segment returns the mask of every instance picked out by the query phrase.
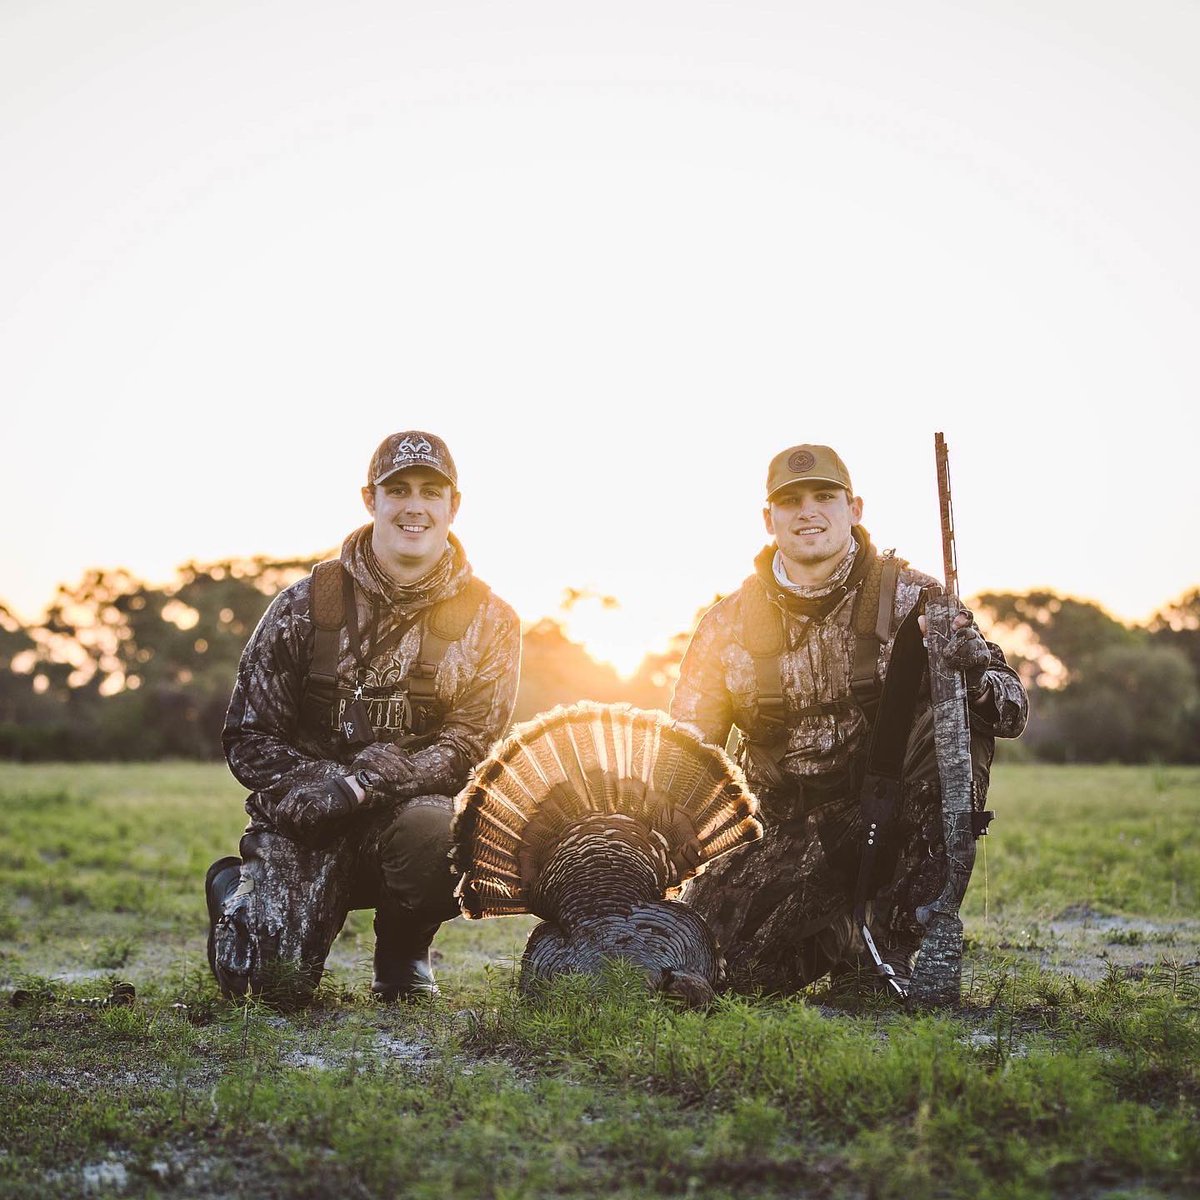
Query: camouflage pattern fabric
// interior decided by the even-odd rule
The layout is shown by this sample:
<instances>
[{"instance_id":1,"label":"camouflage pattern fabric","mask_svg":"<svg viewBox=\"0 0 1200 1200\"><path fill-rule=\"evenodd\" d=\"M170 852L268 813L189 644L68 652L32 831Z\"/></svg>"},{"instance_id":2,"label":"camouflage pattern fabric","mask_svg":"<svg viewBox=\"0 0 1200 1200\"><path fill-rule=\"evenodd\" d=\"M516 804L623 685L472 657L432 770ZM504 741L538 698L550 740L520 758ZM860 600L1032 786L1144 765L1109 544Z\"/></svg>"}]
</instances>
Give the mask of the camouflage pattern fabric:
<instances>
[{"instance_id":1,"label":"camouflage pattern fabric","mask_svg":"<svg viewBox=\"0 0 1200 1200\"><path fill-rule=\"evenodd\" d=\"M511 607L490 593L459 640L450 644L437 668L434 690L442 712L422 747L394 752L395 774L381 774L369 789L363 805L320 850L303 846L280 833L273 820L274 807L293 789L348 774L356 757L332 722L330 707L306 703L306 679L315 641L310 606L310 576L283 590L268 608L243 653L222 737L231 772L251 793L245 803L250 819L241 843L241 884L225 902L216 937L217 975L225 990L237 992L288 975L299 999L316 986L328 951L350 908L376 907L378 932L401 943L457 914L448 857L452 800L471 770L509 726L516 696L520 651L520 623ZM370 524L346 539L340 561L353 580L362 654L380 648L366 660L372 727L380 744L396 743L414 731L404 683L421 648L422 620L433 605L462 591L472 573L458 540L451 538L446 557L419 584L397 588L381 573L369 549ZM338 677L350 688L360 668L345 627L339 641Z\"/></svg>"},{"instance_id":2,"label":"camouflage pattern fabric","mask_svg":"<svg viewBox=\"0 0 1200 1200\"><path fill-rule=\"evenodd\" d=\"M242 859L239 886L227 899L216 933L216 978L226 992L240 996L249 990L273 1002L302 1003L311 997L321 978L328 953L351 908L376 908L375 935L402 946L429 942L440 923L459 914L453 893L456 880L448 865L453 799L443 796L421 796L396 807L380 807L357 815L331 845L315 850L264 827L249 827L238 846Z\"/></svg>"},{"instance_id":3,"label":"camouflage pattern fabric","mask_svg":"<svg viewBox=\"0 0 1200 1200\"><path fill-rule=\"evenodd\" d=\"M793 992L839 966L860 966L866 954L850 917L863 838L858 794L870 732L868 722L849 689L856 642L851 622L856 588L820 620L802 614L775 580L764 554L758 575L781 610L786 648L779 660L787 723L778 782L753 754L742 764L759 801L764 841L729 853L688 885L683 896L709 923L725 955L730 987L746 991ZM906 754L902 801L870 887L872 933L885 958L906 972L922 936L915 909L938 894L944 877L944 851L928 691L924 685ZM760 729L755 667L745 641L739 590L712 607L702 619L684 657L670 712L712 744L724 744L734 723L753 738ZM1017 737L1028 718L1024 687L998 647L989 643L993 662L986 675L993 693L971 712L973 772L981 801L986 798L995 737ZM893 609L892 634L933 579L905 566L900 573ZM882 681L893 648L891 640L880 646L876 676ZM865 546L865 530L855 532Z\"/></svg>"},{"instance_id":4,"label":"camouflage pattern fabric","mask_svg":"<svg viewBox=\"0 0 1200 1200\"><path fill-rule=\"evenodd\" d=\"M231 771L252 793L246 807L253 820L270 829L273 806L292 788L345 774L355 755L343 745L328 712L314 712L304 704L305 683L314 641L309 608L310 576L281 591L268 608L243 653L223 733L224 748ZM383 786L368 801L381 804L422 794L454 795L464 785L469 772L507 728L515 702L520 653L520 622L511 607L491 593L462 638L450 646L437 669L436 694L446 713L433 743L406 756L411 779ZM340 560L354 580L359 628L365 642L372 627L382 652L368 664L373 725L380 741L396 741L408 732L404 685L421 645L420 613L464 589L472 573L458 540L450 537L449 558L432 571L433 585L398 589L399 603L386 593L369 552L369 524L352 534L344 544ZM348 629L343 629L339 646L339 678L352 685L357 669ZM387 644L402 629L398 642Z\"/></svg>"}]
</instances>

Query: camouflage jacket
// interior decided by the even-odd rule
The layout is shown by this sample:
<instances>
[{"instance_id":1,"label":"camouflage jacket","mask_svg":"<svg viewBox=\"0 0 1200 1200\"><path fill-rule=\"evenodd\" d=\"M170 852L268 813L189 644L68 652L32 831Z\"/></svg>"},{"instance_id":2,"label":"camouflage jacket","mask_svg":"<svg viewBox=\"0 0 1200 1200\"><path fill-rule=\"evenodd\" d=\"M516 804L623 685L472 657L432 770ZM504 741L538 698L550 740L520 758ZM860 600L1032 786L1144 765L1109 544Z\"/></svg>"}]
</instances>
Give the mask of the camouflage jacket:
<instances>
[{"instance_id":1,"label":"camouflage jacket","mask_svg":"<svg viewBox=\"0 0 1200 1200\"><path fill-rule=\"evenodd\" d=\"M775 547L771 545L755 559L756 574L782 615L786 648L779 661L785 709L786 738L778 766L786 782L845 775L860 758L869 738L868 722L850 689L856 641L851 619L862 582L855 586L821 619L803 615L793 597L776 581L772 567ZM671 717L694 728L706 741L723 746L734 723L753 740L761 733L756 671L745 641L742 601L745 585L710 608L700 621L682 661L671 705ZM993 658L988 674L993 696L971 714L973 728L994 737L1017 737L1027 718L1027 700L1023 686L997 646L989 643ZM900 571L894 599L890 640L880 644L876 665L876 678L882 682L899 624L917 602L922 590L937 582L904 564ZM745 764L750 785L758 792L773 782L753 754ZM860 526L854 530L862 552L869 539Z\"/></svg>"},{"instance_id":2,"label":"camouflage jacket","mask_svg":"<svg viewBox=\"0 0 1200 1200\"><path fill-rule=\"evenodd\" d=\"M270 605L243 652L223 732L224 752L233 775L253 793L246 803L251 816L270 821L274 805L292 788L345 773L356 752L343 744L329 705L305 703L315 637L310 608L311 577L305 577L282 591ZM455 795L493 743L507 731L515 701L520 659L520 625L513 608L489 592L460 639L449 645L436 670L435 687L442 718L428 742L406 756L406 780L370 789L367 802L407 799L420 794ZM378 741L395 742L410 732L411 712L403 689L410 669L420 652L424 619L433 605L461 591L473 576L460 544L452 535L447 559L419 584L385 593L369 550L369 524L349 536L343 547L340 560L352 579L373 725ZM338 681L348 692L360 670L345 626L338 636Z\"/></svg>"}]
</instances>

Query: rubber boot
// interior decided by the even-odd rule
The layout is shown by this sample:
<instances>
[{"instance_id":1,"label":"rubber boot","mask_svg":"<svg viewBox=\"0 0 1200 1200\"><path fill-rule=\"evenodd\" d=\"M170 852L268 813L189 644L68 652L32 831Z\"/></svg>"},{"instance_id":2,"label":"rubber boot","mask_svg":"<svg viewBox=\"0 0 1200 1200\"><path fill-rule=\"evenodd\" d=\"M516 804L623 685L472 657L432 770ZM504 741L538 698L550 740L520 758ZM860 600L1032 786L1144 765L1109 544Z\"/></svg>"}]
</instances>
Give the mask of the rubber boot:
<instances>
[{"instance_id":1,"label":"rubber boot","mask_svg":"<svg viewBox=\"0 0 1200 1200\"><path fill-rule=\"evenodd\" d=\"M216 926L222 915L225 902L238 886L240 881L241 858L229 856L215 861L208 869L205 880L205 893L209 922L207 942L207 955L210 969L224 991L228 992L216 965Z\"/></svg>"},{"instance_id":2,"label":"rubber boot","mask_svg":"<svg viewBox=\"0 0 1200 1200\"><path fill-rule=\"evenodd\" d=\"M410 1001L433 998L439 995L430 960L430 946L441 922L430 923L412 915L403 914L382 905L376 912L374 923L376 938L374 954L374 979L370 990L381 1002L390 1003L399 1000Z\"/></svg>"}]
</instances>

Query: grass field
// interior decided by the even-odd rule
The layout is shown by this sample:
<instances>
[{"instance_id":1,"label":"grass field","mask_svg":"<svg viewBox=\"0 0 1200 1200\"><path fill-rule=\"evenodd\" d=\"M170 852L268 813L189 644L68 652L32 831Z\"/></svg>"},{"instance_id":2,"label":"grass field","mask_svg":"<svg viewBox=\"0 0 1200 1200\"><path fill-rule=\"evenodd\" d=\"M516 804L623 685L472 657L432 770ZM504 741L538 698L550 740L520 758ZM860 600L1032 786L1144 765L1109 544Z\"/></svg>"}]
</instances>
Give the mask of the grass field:
<instances>
[{"instance_id":1,"label":"grass field","mask_svg":"<svg viewBox=\"0 0 1200 1200\"><path fill-rule=\"evenodd\" d=\"M181 765L0 766L0 1099L0 1196L522 1196L1185 1197L1200 1191L1200 770L1165 768L998 767L991 796L999 815L980 855L967 904L966 1004L952 1015L913 1016L870 996L818 987L790 1001L723 1000L709 1014L682 1013L646 996L626 971L598 982L567 980L536 1008L514 999L513 964L531 924L526 918L446 925L437 942L443 999L434 1005L384 1009L370 1003L370 913L352 913L315 1006L291 1017L219 999L204 967L203 871L214 857L234 850L243 819L240 790L219 766ZM139 1000L129 1008L89 1009L63 1000L104 994L116 977L136 983ZM6 1000L16 986L32 991L35 1002L13 1009Z\"/></svg>"}]
</instances>

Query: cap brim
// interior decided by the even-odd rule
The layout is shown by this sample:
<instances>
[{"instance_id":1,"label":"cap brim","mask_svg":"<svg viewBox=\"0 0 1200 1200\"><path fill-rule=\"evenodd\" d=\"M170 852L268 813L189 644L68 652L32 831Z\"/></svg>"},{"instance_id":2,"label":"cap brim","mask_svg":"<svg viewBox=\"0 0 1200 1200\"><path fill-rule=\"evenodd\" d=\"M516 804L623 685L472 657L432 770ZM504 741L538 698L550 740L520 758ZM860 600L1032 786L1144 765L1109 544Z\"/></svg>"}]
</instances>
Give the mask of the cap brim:
<instances>
[{"instance_id":1,"label":"cap brim","mask_svg":"<svg viewBox=\"0 0 1200 1200\"><path fill-rule=\"evenodd\" d=\"M846 483L840 480L821 476L798 476L777 485L767 496L767 500L771 499L781 491L790 486L797 483L829 483L843 490L850 491Z\"/></svg>"},{"instance_id":2,"label":"cap brim","mask_svg":"<svg viewBox=\"0 0 1200 1200\"><path fill-rule=\"evenodd\" d=\"M415 467L420 467L431 471L439 475L449 483L453 488L457 489L457 481L444 471L432 464L425 462L415 461L391 469L386 473L375 478L371 486L378 486L395 475Z\"/></svg>"}]
</instances>

